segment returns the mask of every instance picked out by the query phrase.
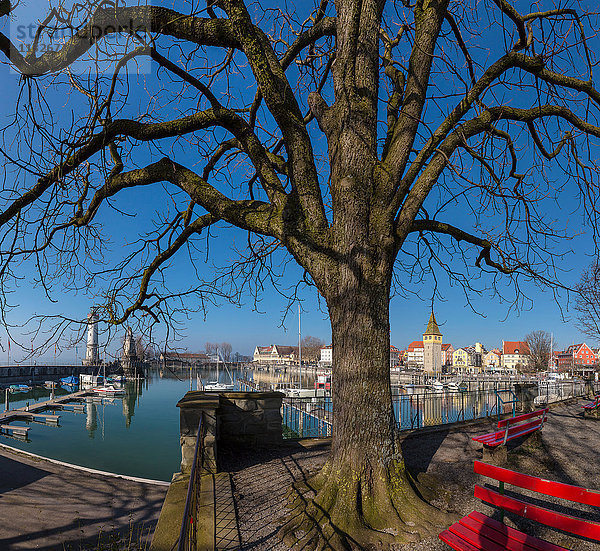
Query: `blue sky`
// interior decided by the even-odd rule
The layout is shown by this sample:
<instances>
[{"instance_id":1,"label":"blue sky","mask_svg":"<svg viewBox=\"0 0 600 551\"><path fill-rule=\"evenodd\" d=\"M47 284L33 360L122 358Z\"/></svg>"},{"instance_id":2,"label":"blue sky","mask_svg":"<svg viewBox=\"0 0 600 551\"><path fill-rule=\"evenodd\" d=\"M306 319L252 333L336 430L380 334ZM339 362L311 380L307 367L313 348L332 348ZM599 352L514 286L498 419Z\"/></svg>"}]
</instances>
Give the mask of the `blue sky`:
<instances>
[{"instance_id":1,"label":"blue sky","mask_svg":"<svg viewBox=\"0 0 600 551\"><path fill-rule=\"evenodd\" d=\"M552 332L561 347L584 339L574 325L565 295L562 295L562 311L551 294L525 282L522 288L530 298L518 312L490 292L491 277L481 279L482 295L469 295L476 312L469 306L461 289L449 283L440 271L438 291L442 298L435 298L434 310L446 343L450 342L456 347L481 342L488 348L501 345L502 340L520 340L530 331L540 329ZM202 350L206 342L231 342L234 351L250 355L256 345L297 343L297 305L293 306L287 318L282 320L289 302L267 285L255 312L252 296L245 295L240 307L220 300L217 306L209 305L205 313L193 313L186 321L182 339L176 346L192 351ZM32 314L59 313L83 319L91 304L95 290L73 294L56 287L53 294L58 303L49 302L40 288L30 285L31 266L25 265L22 270L25 279L19 282L11 301L15 308L9 313L8 322L17 325L24 323ZM107 243L106 260L111 262L119 256L120 249L138 227L145 226L156 209L164 207L159 198L160 184L145 193L130 190L123 194L116 206L130 213L131 217L124 217L116 211L104 210L99 218L113 242ZM415 295L393 297L390 308L391 342L399 348L404 348L413 340L419 340L426 326L431 306L432 280L427 278L422 285L410 286ZM299 297L302 301L302 335L314 335L329 343L330 329L324 304L319 308L318 295L314 288L299 290ZM590 238L582 227L583 234L569 246L571 250L561 266L566 269L565 282L570 285L576 282L583 268L589 264ZM0 107L0 120L8 121L19 89L19 77L11 72L6 65L0 65L0 78L3 101ZM219 231L211 246L211 258L223 265L233 256L230 245L244 246L244 233ZM184 288L194 276L181 253L175 259L167 277L171 288ZM47 99L56 107L56 115L65 121L71 107L77 106L77 100L70 100L51 90ZM577 208L575 197L566 197L561 204L562 212L553 211L562 222L570 220L578 232L580 220L572 215ZM301 275L301 271L289 263L280 282L284 288L292 287ZM75 355L72 347L59 355L58 361L73 361ZM26 345L32 338L18 328L14 334ZM237 94L249 93L239 80L235 85ZM5 349L3 361L6 357L6 334L0 329L0 342ZM150 91L155 84L153 73L145 77ZM54 360L52 349L36 361ZM165 109L166 116L177 116L175 105ZM114 351L123 330L119 330L109 350ZM190 169L194 167L195 159L190 153L185 160ZM138 158L138 162L153 158L150 151ZM313 128L313 134L323 147L323 137ZM13 345L12 357L17 360L20 356ZM211 271L212 259L206 266L207 274ZM474 252L469 259L472 265L476 259ZM160 328L157 334L159 341L162 334ZM84 349L79 345L79 357Z\"/></svg>"}]
</instances>

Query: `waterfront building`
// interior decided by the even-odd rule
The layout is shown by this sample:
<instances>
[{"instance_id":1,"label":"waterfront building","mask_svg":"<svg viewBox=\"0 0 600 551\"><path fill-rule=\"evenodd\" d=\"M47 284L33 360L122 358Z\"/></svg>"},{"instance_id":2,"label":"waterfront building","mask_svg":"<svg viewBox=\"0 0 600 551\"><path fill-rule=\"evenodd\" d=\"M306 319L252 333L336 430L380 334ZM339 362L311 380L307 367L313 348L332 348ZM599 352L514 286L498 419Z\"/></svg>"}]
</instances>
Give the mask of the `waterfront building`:
<instances>
[{"instance_id":1,"label":"waterfront building","mask_svg":"<svg viewBox=\"0 0 600 551\"><path fill-rule=\"evenodd\" d=\"M256 346L253 357L253 362L261 364L272 365L289 365L297 363L299 356L298 347L282 345L271 345L267 346Z\"/></svg>"},{"instance_id":2,"label":"waterfront building","mask_svg":"<svg viewBox=\"0 0 600 551\"><path fill-rule=\"evenodd\" d=\"M424 363L424 348L423 341L414 341L409 344L407 351L407 367L414 369L423 369Z\"/></svg>"},{"instance_id":3,"label":"waterfront building","mask_svg":"<svg viewBox=\"0 0 600 551\"><path fill-rule=\"evenodd\" d=\"M442 366L447 368L451 368L453 364L453 354L455 350L451 343L443 343L441 348L442 360ZM446 369L449 371L450 369Z\"/></svg>"},{"instance_id":4,"label":"waterfront building","mask_svg":"<svg viewBox=\"0 0 600 551\"><path fill-rule=\"evenodd\" d=\"M598 356L596 352L585 343L581 343L571 345L564 351L557 353L558 368L564 371L570 371L574 374L585 378L589 377L595 370L598 365Z\"/></svg>"},{"instance_id":5,"label":"waterfront building","mask_svg":"<svg viewBox=\"0 0 600 551\"><path fill-rule=\"evenodd\" d=\"M468 373L472 374L480 372L483 364L482 358L485 353L485 348L481 343L477 343L473 346L468 346L462 347L456 350L453 355L453 367L455 371L463 374Z\"/></svg>"},{"instance_id":6,"label":"waterfront building","mask_svg":"<svg viewBox=\"0 0 600 551\"><path fill-rule=\"evenodd\" d=\"M424 350L423 355L423 362L424 372L430 374L440 373L442 368L442 334L437 324L433 311L432 310L426 330L423 335L423 346Z\"/></svg>"},{"instance_id":7,"label":"waterfront building","mask_svg":"<svg viewBox=\"0 0 600 551\"><path fill-rule=\"evenodd\" d=\"M501 362L502 354L498 348L494 348L483 356L483 364L486 371L497 372L502 371L502 366Z\"/></svg>"},{"instance_id":8,"label":"waterfront building","mask_svg":"<svg viewBox=\"0 0 600 551\"><path fill-rule=\"evenodd\" d=\"M333 349L332 345L324 346L320 351L320 359L319 363L321 367L331 367L333 363Z\"/></svg>"},{"instance_id":9,"label":"waterfront building","mask_svg":"<svg viewBox=\"0 0 600 551\"><path fill-rule=\"evenodd\" d=\"M390 367L397 367L400 363L400 351L395 346L391 345L390 346Z\"/></svg>"},{"instance_id":10,"label":"waterfront building","mask_svg":"<svg viewBox=\"0 0 600 551\"><path fill-rule=\"evenodd\" d=\"M99 352L98 333L98 325L99 317L93 308L87 317L87 337L86 354L82 364L91 366L100 364Z\"/></svg>"},{"instance_id":11,"label":"waterfront building","mask_svg":"<svg viewBox=\"0 0 600 551\"><path fill-rule=\"evenodd\" d=\"M529 359L530 351L527 342L521 341L503 341L502 356L502 367L506 369L514 369L519 370L528 367L530 362Z\"/></svg>"}]
</instances>

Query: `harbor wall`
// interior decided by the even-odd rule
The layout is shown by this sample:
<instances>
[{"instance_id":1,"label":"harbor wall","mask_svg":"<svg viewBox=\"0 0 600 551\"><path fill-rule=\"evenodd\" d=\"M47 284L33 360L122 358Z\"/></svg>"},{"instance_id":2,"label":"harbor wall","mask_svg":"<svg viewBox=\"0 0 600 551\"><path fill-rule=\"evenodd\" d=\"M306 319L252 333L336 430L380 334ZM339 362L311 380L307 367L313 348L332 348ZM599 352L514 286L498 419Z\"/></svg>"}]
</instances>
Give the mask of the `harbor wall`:
<instances>
[{"instance_id":1,"label":"harbor wall","mask_svg":"<svg viewBox=\"0 0 600 551\"><path fill-rule=\"evenodd\" d=\"M65 365L59 365L49 366L40 365L36 366L16 366L4 367L0 366L0 383L6 384L23 383L40 383L46 380L56 380L62 377L73 375L78 375L81 373L92 373L95 368L87 366Z\"/></svg>"}]
</instances>

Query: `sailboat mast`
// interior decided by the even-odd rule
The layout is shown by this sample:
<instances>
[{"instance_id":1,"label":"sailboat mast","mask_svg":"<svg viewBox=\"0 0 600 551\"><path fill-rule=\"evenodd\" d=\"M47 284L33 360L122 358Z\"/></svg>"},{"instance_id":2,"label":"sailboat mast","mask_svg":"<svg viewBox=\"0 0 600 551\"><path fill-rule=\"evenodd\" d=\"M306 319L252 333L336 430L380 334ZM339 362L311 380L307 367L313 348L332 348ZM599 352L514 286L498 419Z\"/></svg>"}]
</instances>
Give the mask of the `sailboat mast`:
<instances>
[{"instance_id":1,"label":"sailboat mast","mask_svg":"<svg viewBox=\"0 0 600 551\"><path fill-rule=\"evenodd\" d=\"M300 302L298 305L298 320L299 328L298 339L299 361L299 376L300 388L302 388L302 362L301 339L301 311Z\"/></svg>"}]
</instances>

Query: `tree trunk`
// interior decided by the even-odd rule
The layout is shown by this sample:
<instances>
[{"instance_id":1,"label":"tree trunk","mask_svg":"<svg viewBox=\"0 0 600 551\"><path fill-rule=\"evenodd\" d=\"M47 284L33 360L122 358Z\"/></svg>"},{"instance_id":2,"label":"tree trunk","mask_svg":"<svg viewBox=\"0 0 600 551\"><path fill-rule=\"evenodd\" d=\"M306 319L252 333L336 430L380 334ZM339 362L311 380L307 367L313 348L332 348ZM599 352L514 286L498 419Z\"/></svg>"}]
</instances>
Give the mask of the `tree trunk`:
<instances>
[{"instance_id":1,"label":"tree trunk","mask_svg":"<svg viewBox=\"0 0 600 551\"><path fill-rule=\"evenodd\" d=\"M291 494L293 511L280 532L287 544L295 549L385 549L394 544L416 541L439 532L441 527L450 524L449 517L423 500L423 490L405 470L398 441L392 407L389 368L389 284L369 284L349 271L348 278L341 277L337 285L327 299L332 327L334 363L332 378L333 410L334 414L332 452L327 464L306 486L298 486ZM352 280L357 281L356 285L347 284Z\"/></svg>"}]
</instances>

